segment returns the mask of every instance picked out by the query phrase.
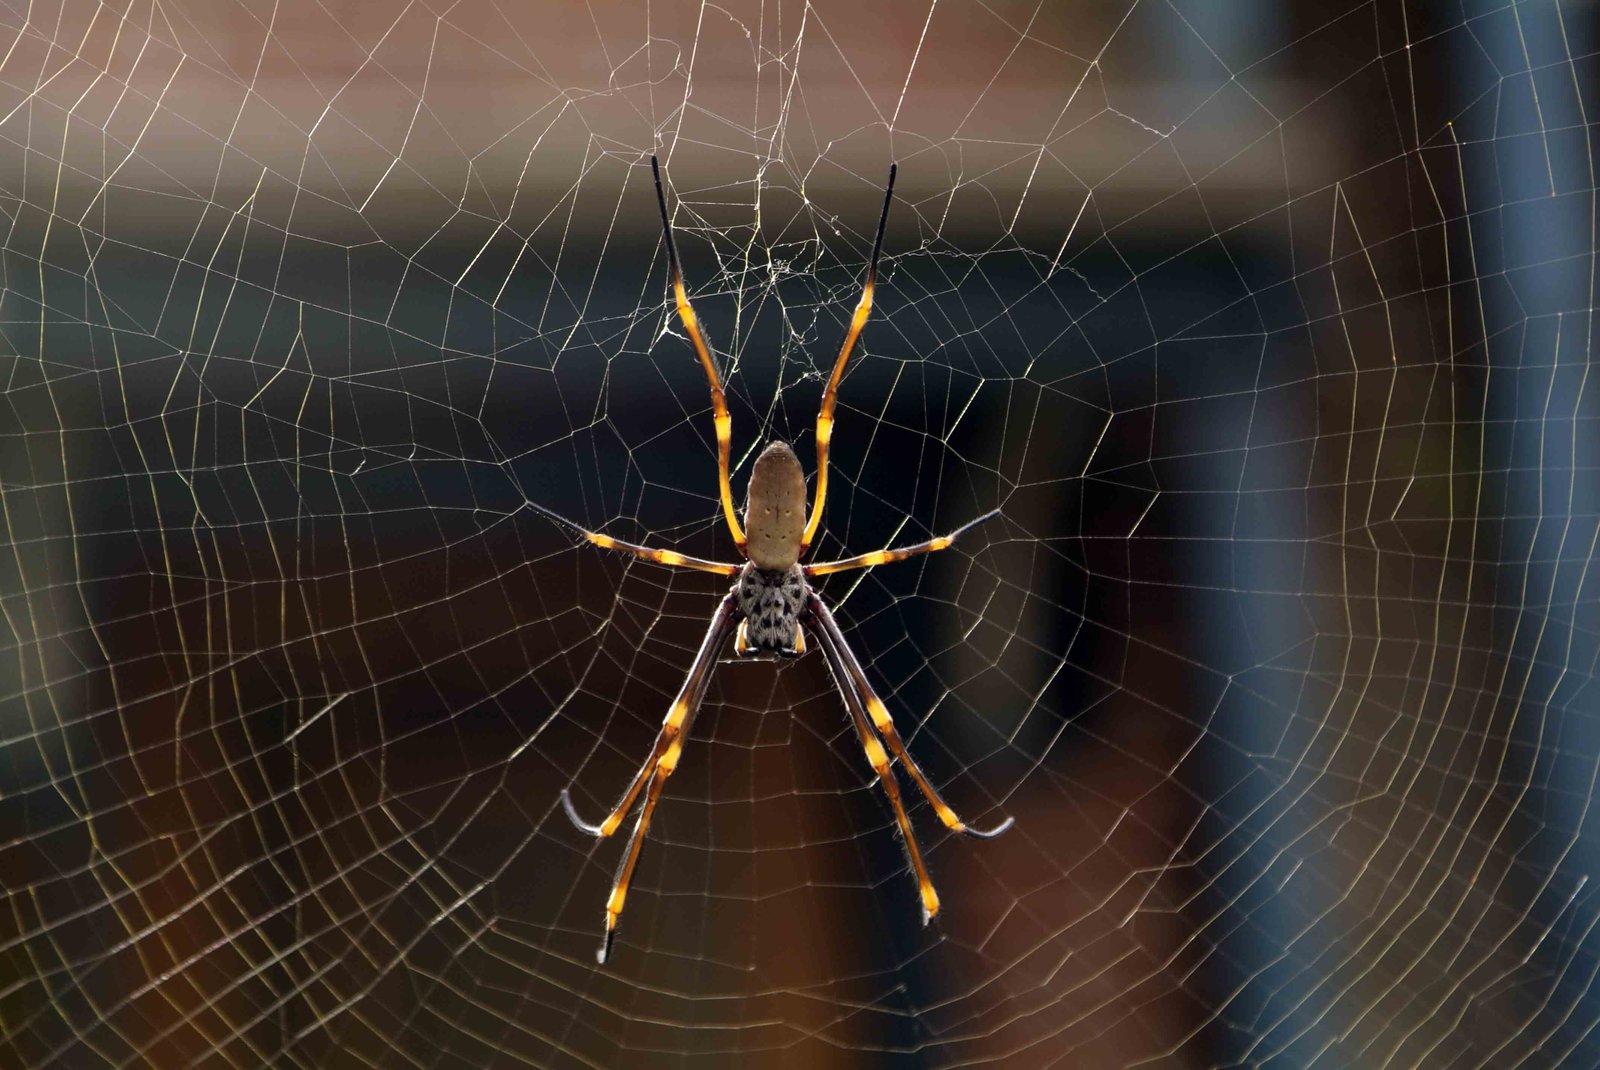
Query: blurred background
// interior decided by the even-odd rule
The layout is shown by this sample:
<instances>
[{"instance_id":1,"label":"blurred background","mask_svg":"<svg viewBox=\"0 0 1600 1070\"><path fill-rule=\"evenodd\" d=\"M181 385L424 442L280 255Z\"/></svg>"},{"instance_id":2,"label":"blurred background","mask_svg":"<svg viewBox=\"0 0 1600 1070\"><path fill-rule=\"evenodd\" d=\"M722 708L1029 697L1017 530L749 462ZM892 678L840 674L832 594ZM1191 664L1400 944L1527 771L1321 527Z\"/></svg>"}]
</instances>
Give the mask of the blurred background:
<instances>
[{"instance_id":1,"label":"blurred background","mask_svg":"<svg viewBox=\"0 0 1600 1070\"><path fill-rule=\"evenodd\" d=\"M1600 1063L1595 804L1600 748L1596 388L1596 6L1590 3L840 2L95 4L64 0L0 9L0 343L6 378L0 417L0 895L0 1062L25 1066L1582 1066ZM727 560L706 384L670 307L649 155L660 154L688 282L728 383L739 492L766 440L792 441L809 471L820 389L859 291L890 161L900 166L875 313L843 385L821 557L922 540L996 507L1003 513L954 550L820 584L918 759L964 818L1017 825L995 841L952 840L920 801L911 813L946 906L924 929L894 825L821 659L720 665L647 841L611 963L595 967L604 901L622 846L573 829L557 797L602 814L646 755L724 585L580 546L528 501L613 535Z\"/></svg>"}]
</instances>

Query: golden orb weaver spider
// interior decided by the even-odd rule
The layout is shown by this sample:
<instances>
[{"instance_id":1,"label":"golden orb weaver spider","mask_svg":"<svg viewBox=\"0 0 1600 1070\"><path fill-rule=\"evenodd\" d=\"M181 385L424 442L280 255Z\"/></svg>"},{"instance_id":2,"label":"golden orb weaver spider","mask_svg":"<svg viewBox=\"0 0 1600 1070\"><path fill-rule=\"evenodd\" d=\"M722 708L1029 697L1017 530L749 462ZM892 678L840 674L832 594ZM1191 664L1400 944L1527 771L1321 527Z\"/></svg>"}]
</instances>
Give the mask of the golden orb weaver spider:
<instances>
[{"instance_id":1,"label":"golden orb weaver spider","mask_svg":"<svg viewBox=\"0 0 1600 1070\"><path fill-rule=\"evenodd\" d=\"M1000 835L1014 822L1009 817L993 829L978 829L963 822L945 802L908 751L886 707L874 692L832 613L807 582L809 578L857 568L869 568L948 548L964 533L1000 513L997 509L976 518L950 534L912 545L819 564L800 565L819 528L827 490L828 454L838 389L846 364L869 316L897 167L891 165L881 214L863 289L822 397L815 433L817 465L816 493L807 519L805 476L792 449L780 440L769 443L755 462L749 481L744 529L736 514L730 482L731 419L717 369L686 291L674 243L658 161L651 158L677 312L709 381L718 449L719 490L725 520L745 564L721 563L627 542L586 529L530 501L532 509L602 548L624 552L657 564L687 568L738 578L719 604L686 679L669 708L651 752L616 805L597 825L579 817L565 788L560 795L565 812L577 828L602 839L615 833L643 791L645 797L605 905L605 933L596 957L603 965L609 955L641 848L666 781L676 767L720 649L735 626L735 652L741 656L797 657L806 650L802 624L817 639L867 758L890 803L919 886L924 925L941 909L883 744L887 744L942 822L953 831L984 838Z\"/></svg>"}]
</instances>

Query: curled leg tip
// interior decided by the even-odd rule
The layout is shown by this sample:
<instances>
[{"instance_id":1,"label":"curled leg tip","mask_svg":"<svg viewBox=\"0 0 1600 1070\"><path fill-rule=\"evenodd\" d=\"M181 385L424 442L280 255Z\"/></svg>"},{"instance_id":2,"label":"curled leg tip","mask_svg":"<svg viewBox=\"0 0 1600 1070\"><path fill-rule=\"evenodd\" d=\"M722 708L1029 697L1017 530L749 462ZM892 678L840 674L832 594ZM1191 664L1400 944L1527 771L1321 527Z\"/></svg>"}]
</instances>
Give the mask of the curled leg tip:
<instances>
[{"instance_id":1,"label":"curled leg tip","mask_svg":"<svg viewBox=\"0 0 1600 1070\"><path fill-rule=\"evenodd\" d=\"M986 839L996 837L1008 830L1015 822L1015 817L1009 816L998 825L990 829L981 829L971 826L966 826L965 832L973 837Z\"/></svg>"},{"instance_id":2,"label":"curled leg tip","mask_svg":"<svg viewBox=\"0 0 1600 1070\"><path fill-rule=\"evenodd\" d=\"M570 799L570 789L563 789L561 793L560 798L564 811L573 825L591 836L600 837L603 831L601 826L587 823L580 817Z\"/></svg>"}]
</instances>

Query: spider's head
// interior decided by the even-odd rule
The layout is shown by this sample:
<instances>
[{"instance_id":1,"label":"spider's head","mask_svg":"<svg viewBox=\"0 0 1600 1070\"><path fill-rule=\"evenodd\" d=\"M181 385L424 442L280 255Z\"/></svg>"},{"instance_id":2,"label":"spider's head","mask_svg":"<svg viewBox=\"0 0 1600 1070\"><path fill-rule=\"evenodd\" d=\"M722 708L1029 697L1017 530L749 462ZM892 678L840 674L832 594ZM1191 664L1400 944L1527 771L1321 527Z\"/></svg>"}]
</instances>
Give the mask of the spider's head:
<instances>
[{"instance_id":1,"label":"spider's head","mask_svg":"<svg viewBox=\"0 0 1600 1070\"><path fill-rule=\"evenodd\" d=\"M754 464L749 483L745 521L748 559L759 569L784 573L798 562L807 517L805 476L797 457L789 445L781 441L772 441L761 453Z\"/></svg>"}]
</instances>

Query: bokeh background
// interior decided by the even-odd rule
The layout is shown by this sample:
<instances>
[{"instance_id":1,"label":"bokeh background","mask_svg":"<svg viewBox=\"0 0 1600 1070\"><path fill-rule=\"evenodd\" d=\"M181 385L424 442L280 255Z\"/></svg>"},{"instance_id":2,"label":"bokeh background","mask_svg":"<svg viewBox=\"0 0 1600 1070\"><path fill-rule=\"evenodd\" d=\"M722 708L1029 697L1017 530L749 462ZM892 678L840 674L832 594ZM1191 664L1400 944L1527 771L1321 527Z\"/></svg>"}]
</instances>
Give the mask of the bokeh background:
<instances>
[{"instance_id":1,"label":"bokeh background","mask_svg":"<svg viewBox=\"0 0 1600 1070\"><path fill-rule=\"evenodd\" d=\"M1092 2L459 4L57 2L0 8L0 330L6 396L0 411L0 895L0 1062L29 1066L1587 1066L1598 1062L1594 785L1599 766L1595 334L1597 8L1589 3ZM706 386L668 306L649 154L661 154L691 292L724 365L740 486L765 439L791 440L809 467L816 401L862 278L889 161L900 166L876 314L843 387L823 556L919 540L997 506L1004 514L954 551L824 584L854 646L933 779L974 823L1018 822L997 841L951 840L921 804L913 811L946 911L924 930L894 828L821 659L720 666L646 846L612 962L595 967L603 902L622 843L582 837L556 800L601 813L639 763L698 643L722 582L600 554L524 506L530 501L612 534L725 559Z\"/></svg>"}]
</instances>

